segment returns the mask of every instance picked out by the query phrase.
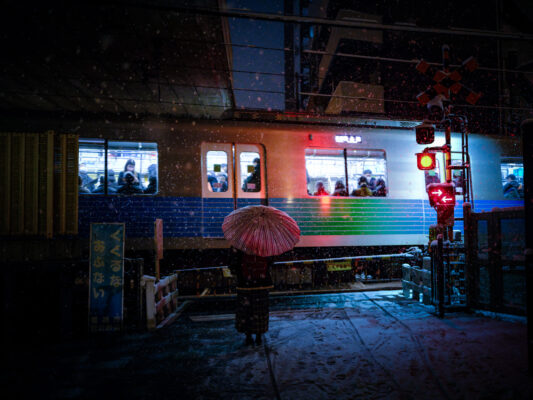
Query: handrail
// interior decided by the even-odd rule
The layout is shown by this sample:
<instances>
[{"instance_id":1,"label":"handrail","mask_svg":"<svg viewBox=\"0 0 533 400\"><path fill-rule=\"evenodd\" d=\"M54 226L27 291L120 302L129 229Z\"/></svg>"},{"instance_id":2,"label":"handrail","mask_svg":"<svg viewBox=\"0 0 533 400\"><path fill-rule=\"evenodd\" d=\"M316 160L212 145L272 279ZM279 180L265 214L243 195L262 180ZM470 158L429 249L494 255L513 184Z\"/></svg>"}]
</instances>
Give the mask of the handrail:
<instances>
[{"instance_id":1,"label":"handrail","mask_svg":"<svg viewBox=\"0 0 533 400\"><path fill-rule=\"evenodd\" d=\"M302 260L282 261L274 262L273 265L280 265L302 263L332 261L355 260L387 259L388 258L400 258L398 257L409 258L414 257L414 255L410 253L400 253L398 254L392 254L370 255L359 256L345 257L332 258L312 259ZM226 264L221 266L199 267L195 268L191 268L179 269L175 271L179 273L187 271L194 271L216 269L230 268Z\"/></svg>"}]
</instances>

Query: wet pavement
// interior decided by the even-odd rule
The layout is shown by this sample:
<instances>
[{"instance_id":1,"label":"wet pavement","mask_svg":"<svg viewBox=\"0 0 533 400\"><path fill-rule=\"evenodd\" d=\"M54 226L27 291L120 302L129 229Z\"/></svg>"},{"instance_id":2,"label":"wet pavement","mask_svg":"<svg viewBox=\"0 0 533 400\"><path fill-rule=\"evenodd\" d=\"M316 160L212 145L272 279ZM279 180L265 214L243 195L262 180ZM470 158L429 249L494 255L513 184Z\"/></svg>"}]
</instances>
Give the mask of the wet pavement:
<instances>
[{"instance_id":1,"label":"wet pavement","mask_svg":"<svg viewBox=\"0 0 533 400\"><path fill-rule=\"evenodd\" d=\"M522 318L492 318L477 314L453 313L440 320L433 315L434 308L404 298L398 290L367 292L271 297L270 327L261 346L244 346L244 337L235 331L231 300L208 300L191 304L172 325L156 332L93 339L89 342L68 343L31 353L21 348L12 359L9 370L2 374L2 386L12 388L19 398L108 398L163 399L526 399L532 398L532 382L527 373L526 323Z\"/></svg>"}]
</instances>

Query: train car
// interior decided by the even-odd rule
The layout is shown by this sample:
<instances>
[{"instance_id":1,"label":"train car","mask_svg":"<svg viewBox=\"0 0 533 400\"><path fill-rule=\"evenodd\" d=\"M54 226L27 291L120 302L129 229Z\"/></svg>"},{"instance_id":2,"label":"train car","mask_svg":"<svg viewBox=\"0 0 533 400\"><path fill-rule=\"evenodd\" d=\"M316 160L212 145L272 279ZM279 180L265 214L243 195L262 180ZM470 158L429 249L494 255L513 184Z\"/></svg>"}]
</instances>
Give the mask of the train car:
<instances>
[{"instance_id":1,"label":"train car","mask_svg":"<svg viewBox=\"0 0 533 400\"><path fill-rule=\"evenodd\" d=\"M80 185L79 206L79 233L81 238L88 238L90 224L96 222L122 222L126 224L127 248L131 251L150 251L153 247L154 219L163 219L165 254L192 254L196 251L225 252L229 244L224 240L221 227L224 217L236 208L258 204L274 206L290 214L300 226L302 235L295 252L307 256L311 252L318 257L337 248L349 253L388 252L411 246L427 245L429 225L436 223L436 212L429 206L425 183L444 180L444 159L439 156L436 169L430 172L417 170L415 153L423 151L424 146L416 144L413 122L375 120L347 126L233 121L176 121L172 123L155 122L128 126L96 127L92 133L81 132L79 140ZM523 172L520 146L517 140L470 134L469 139L474 205L476 211L521 205L520 193L510 198L502 192L507 176L512 175L520 189ZM378 182L383 189L374 195L364 196L358 183L364 175L373 190ZM452 150L461 151L461 135L453 133ZM434 147L444 144L444 132L437 132ZM462 216L462 201L459 193L456 216ZM124 178L130 174L130 190L124 190ZM461 155L454 153L452 160L458 163ZM454 229L463 229L460 220Z\"/></svg>"}]
</instances>

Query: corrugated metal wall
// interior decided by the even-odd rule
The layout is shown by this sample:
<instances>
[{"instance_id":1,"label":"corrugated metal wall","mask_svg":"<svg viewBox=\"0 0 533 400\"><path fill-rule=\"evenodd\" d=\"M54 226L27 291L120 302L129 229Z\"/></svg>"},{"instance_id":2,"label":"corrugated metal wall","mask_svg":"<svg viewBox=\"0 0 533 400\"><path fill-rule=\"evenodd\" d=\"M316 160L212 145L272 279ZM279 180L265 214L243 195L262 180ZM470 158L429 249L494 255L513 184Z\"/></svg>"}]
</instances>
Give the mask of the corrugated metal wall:
<instances>
[{"instance_id":1,"label":"corrugated metal wall","mask_svg":"<svg viewBox=\"0 0 533 400\"><path fill-rule=\"evenodd\" d=\"M58 134L50 131L45 133L0 133L0 235L38 235L50 238L56 235L78 234L78 136L70 134Z\"/></svg>"}]
</instances>

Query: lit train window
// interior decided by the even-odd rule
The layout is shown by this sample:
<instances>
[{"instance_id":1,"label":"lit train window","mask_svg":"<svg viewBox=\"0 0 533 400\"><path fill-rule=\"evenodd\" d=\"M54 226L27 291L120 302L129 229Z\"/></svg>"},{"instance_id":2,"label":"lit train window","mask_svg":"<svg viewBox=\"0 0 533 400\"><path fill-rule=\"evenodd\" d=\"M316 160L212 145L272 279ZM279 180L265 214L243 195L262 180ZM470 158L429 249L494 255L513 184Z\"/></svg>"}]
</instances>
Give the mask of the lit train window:
<instances>
[{"instance_id":1,"label":"lit train window","mask_svg":"<svg viewBox=\"0 0 533 400\"><path fill-rule=\"evenodd\" d=\"M453 169L452 172L452 184L454 185L456 193L458 194L462 194L464 179L463 174L463 170ZM462 164L462 161L457 154L452 154L451 165L454 166L458 166Z\"/></svg>"},{"instance_id":2,"label":"lit train window","mask_svg":"<svg viewBox=\"0 0 533 400\"><path fill-rule=\"evenodd\" d=\"M108 194L115 194L129 195L136 194L156 194L158 185L158 155L156 143L126 142L112 142L110 141L108 145Z\"/></svg>"},{"instance_id":3,"label":"lit train window","mask_svg":"<svg viewBox=\"0 0 533 400\"><path fill-rule=\"evenodd\" d=\"M156 143L136 142L122 142L97 139L80 139L79 150L80 182L79 194L109 194L116 195L156 194L158 190L158 152ZM106 169L106 158L107 160L107 172Z\"/></svg>"},{"instance_id":4,"label":"lit train window","mask_svg":"<svg viewBox=\"0 0 533 400\"><path fill-rule=\"evenodd\" d=\"M261 192L261 173L260 169L261 163L260 156L258 152L246 152L244 151L240 153L239 161L240 163L240 169L241 173L240 180L241 187L244 192Z\"/></svg>"},{"instance_id":5,"label":"lit train window","mask_svg":"<svg viewBox=\"0 0 533 400\"><path fill-rule=\"evenodd\" d=\"M426 186L432 183L441 183L440 163L438 158L436 158L436 168L432 170L426 170L424 171L425 183Z\"/></svg>"},{"instance_id":6,"label":"lit train window","mask_svg":"<svg viewBox=\"0 0 533 400\"><path fill-rule=\"evenodd\" d=\"M211 192L226 192L228 189L228 176L227 172L228 158L226 151L208 151L206 154L206 162L208 189Z\"/></svg>"},{"instance_id":7,"label":"lit train window","mask_svg":"<svg viewBox=\"0 0 533 400\"><path fill-rule=\"evenodd\" d=\"M501 177L503 196L507 199L524 199L524 167L522 158L518 157L503 157L501 160Z\"/></svg>"},{"instance_id":8,"label":"lit train window","mask_svg":"<svg viewBox=\"0 0 533 400\"><path fill-rule=\"evenodd\" d=\"M337 182L345 186L345 162L344 151L341 149L305 149L305 156L307 179L307 191L309 195L315 196L330 195L334 193L335 189Z\"/></svg>"},{"instance_id":9,"label":"lit train window","mask_svg":"<svg viewBox=\"0 0 533 400\"><path fill-rule=\"evenodd\" d=\"M105 175L105 141L100 139L79 139L79 175L78 180L79 186L78 190L80 195L104 193L99 188L99 177Z\"/></svg>"},{"instance_id":10,"label":"lit train window","mask_svg":"<svg viewBox=\"0 0 533 400\"><path fill-rule=\"evenodd\" d=\"M371 150L355 149L357 150L347 149L347 156L348 184L348 190L351 196L362 197L374 196L375 197L385 197L387 194L388 183L386 173L386 163L385 152L381 150Z\"/></svg>"},{"instance_id":11,"label":"lit train window","mask_svg":"<svg viewBox=\"0 0 533 400\"><path fill-rule=\"evenodd\" d=\"M364 197L368 196L383 197L387 195L387 184L385 152L381 150L343 149L306 149L305 157L306 161L307 185L308 194L314 196L328 195L337 196L349 196Z\"/></svg>"}]
</instances>

